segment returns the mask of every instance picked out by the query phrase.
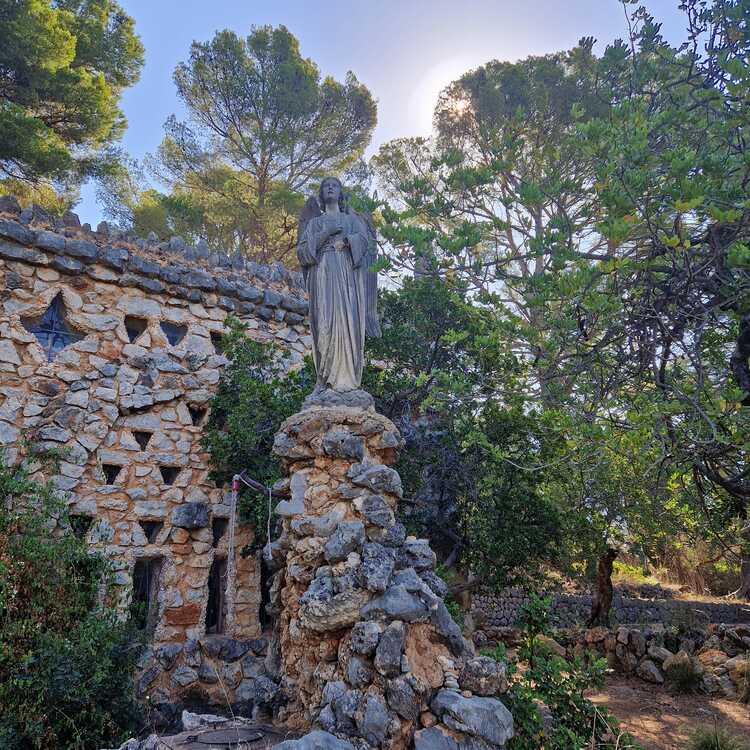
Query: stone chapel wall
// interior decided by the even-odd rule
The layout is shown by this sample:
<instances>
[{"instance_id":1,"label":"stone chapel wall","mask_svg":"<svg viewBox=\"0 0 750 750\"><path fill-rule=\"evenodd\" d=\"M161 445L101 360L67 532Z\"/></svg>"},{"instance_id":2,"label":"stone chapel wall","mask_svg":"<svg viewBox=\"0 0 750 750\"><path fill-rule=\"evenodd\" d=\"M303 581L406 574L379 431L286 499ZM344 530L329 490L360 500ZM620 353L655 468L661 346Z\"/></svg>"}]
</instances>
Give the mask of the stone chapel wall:
<instances>
[{"instance_id":1,"label":"stone chapel wall","mask_svg":"<svg viewBox=\"0 0 750 750\"><path fill-rule=\"evenodd\" d=\"M154 647L166 644L196 644L205 638L210 578L227 554L229 503L227 491L208 480L208 459L199 442L206 411L226 362L217 345L227 315L240 317L256 340L278 342L288 353L289 366L300 363L310 345L301 277L278 266L268 267L186 246L178 237L166 243L133 239L102 225L93 233L72 214L56 222L37 210L20 211L12 199L0 198L0 445L6 462L15 462L26 439L34 446L64 449L65 455L53 480L90 545L114 561L120 608L127 609L135 588L151 597L150 626ZM218 627L225 639L251 639L259 636L260 577L257 553L243 556L242 549L253 540L253 528L239 523L235 543L235 581L231 583L225 615ZM178 649L166 650L173 667ZM185 680L164 684L168 692Z\"/></svg>"}]
</instances>

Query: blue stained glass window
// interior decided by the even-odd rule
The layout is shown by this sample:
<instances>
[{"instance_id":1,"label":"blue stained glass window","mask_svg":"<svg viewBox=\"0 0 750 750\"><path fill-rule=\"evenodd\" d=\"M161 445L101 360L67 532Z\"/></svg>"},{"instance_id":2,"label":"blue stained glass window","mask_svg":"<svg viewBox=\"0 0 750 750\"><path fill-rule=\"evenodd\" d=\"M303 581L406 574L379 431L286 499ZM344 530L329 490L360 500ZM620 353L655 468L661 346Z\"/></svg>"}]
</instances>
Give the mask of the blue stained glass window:
<instances>
[{"instance_id":1,"label":"blue stained glass window","mask_svg":"<svg viewBox=\"0 0 750 750\"><path fill-rule=\"evenodd\" d=\"M48 362L52 362L65 347L84 338L82 334L76 332L68 325L65 319L65 308L61 292L53 300L41 317L23 319L22 323L27 330L34 335L46 353Z\"/></svg>"}]
</instances>

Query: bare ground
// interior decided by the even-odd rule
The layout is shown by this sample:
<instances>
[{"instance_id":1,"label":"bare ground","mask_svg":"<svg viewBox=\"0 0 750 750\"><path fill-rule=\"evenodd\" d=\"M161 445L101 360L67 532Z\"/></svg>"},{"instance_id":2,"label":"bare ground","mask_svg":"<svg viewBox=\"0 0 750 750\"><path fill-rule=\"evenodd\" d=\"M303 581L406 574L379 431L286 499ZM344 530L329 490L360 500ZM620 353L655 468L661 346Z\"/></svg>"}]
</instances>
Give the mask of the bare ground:
<instances>
[{"instance_id":1,"label":"bare ground","mask_svg":"<svg viewBox=\"0 0 750 750\"><path fill-rule=\"evenodd\" d=\"M724 699L700 695L672 695L664 688L620 676L607 677L604 689L588 695L595 704L607 706L621 723L622 728L629 732L646 750L685 750L690 733L700 727L712 727L716 724L745 739L750 749L750 706Z\"/></svg>"}]
</instances>

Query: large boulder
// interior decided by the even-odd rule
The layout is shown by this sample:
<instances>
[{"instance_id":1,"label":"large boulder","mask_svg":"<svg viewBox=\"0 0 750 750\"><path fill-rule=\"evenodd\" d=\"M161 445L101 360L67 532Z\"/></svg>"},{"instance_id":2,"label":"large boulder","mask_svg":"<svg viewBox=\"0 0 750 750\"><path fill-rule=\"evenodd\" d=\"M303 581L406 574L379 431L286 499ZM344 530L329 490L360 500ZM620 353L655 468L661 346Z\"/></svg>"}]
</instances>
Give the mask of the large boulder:
<instances>
[{"instance_id":1,"label":"large boulder","mask_svg":"<svg viewBox=\"0 0 750 750\"><path fill-rule=\"evenodd\" d=\"M415 682L413 678L406 676L401 676L395 679L388 680L386 690L388 705L394 711L401 717L407 721L416 722L419 717L422 703L422 697L420 691L415 688Z\"/></svg>"},{"instance_id":2,"label":"large boulder","mask_svg":"<svg viewBox=\"0 0 750 750\"><path fill-rule=\"evenodd\" d=\"M367 603L362 612L363 616L373 619L385 618L393 620L397 619L407 622L413 622L426 619L429 614L428 608L420 598L409 591L403 585L391 585L384 594Z\"/></svg>"},{"instance_id":3,"label":"large boulder","mask_svg":"<svg viewBox=\"0 0 750 750\"><path fill-rule=\"evenodd\" d=\"M639 664L636 670L636 674L644 680L651 683L660 684L664 683L664 677L655 663L649 659L644 659Z\"/></svg>"},{"instance_id":4,"label":"large boulder","mask_svg":"<svg viewBox=\"0 0 750 750\"><path fill-rule=\"evenodd\" d=\"M375 655L374 664L377 671L387 677L395 677L401 673L401 659L405 644L406 632L404 623L400 621L393 621L387 627L380 638Z\"/></svg>"},{"instance_id":5,"label":"large boulder","mask_svg":"<svg viewBox=\"0 0 750 750\"><path fill-rule=\"evenodd\" d=\"M439 727L435 726L416 732L414 736L414 746L415 750L459 750L459 746L455 740L447 734Z\"/></svg>"},{"instance_id":6,"label":"large boulder","mask_svg":"<svg viewBox=\"0 0 750 750\"><path fill-rule=\"evenodd\" d=\"M506 742L513 737L513 719L506 707L498 699L483 697L465 697L460 693L448 690L440 690L431 702L431 711L438 716L445 725L456 731L476 737L496 746L503 747Z\"/></svg>"},{"instance_id":7,"label":"large boulder","mask_svg":"<svg viewBox=\"0 0 750 750\"><path fill-rule=\"evenodd\" d=\"M341 522L326 543L324 550L324 555L328 563L335 563L345 560L350 553L359 549L364 542L365 537L364 526L361 522L355 521L349 522Z\"/></svg>"},{"instance_id":8,"label":"large boulder","mask_svg":"<svg viewBox=\"0 0 750 750\"><path fill-rule=\"evenodd\" d=\"M382 743L385 738L390 719L389 713L382 699L374 695L366 695L363 707L356 720L358 730L360 735L372 746L377 747Z\"/></svg>"},{"instance_id":9,"label":"large boulder","mask_svg":"<svg viewBox=\"0 0 750 750\"><path fill-rule=\"evenodd\" d=\"M354 746L350 743L324 731L312 731L301 738L296 740L288 740L274 746L275 750L355 750Z\"/></svg>"},{"instance_id":10,"label":"large boulder","mask_svg":"<svg viewBox=\"0 0 750 750\"><path fill-rule=\"evenodd\" d=\"M355 624L351 632L351 648L354 653L369 656L375 652L383 628L380 624L370 621L363 621Z\"/></svg>"},{"instance_id":11,"label":"large boulder","mask_svg":"<svg viewBox=\"0 0 750 750\"><path fill-rule=\"evenodd\" d=\"M364 545L362 551L362 561L360 573L363 587L370 591L377 593L383 593L386 589L395 565L395 555L393 550L376 543L371 542Z\"/></svg>"}]
</instances>

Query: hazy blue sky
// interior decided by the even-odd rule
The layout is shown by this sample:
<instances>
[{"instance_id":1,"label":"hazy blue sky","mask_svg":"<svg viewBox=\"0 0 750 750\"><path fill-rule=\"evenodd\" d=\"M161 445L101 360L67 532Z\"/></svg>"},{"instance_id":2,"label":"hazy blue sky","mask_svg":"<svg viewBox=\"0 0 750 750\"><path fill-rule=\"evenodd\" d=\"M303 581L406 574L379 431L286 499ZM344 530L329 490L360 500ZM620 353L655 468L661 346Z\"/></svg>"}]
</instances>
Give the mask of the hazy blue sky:
<instances>
[{"instance_id":1,"label":"hazy blue sky","mask_svg":"<svg viewBox=\"0 0 750 750\"><path fill-rule=\"evenodd\" d=\"M368 154L393 137L429 134L433 106L439 91L463 72L492 59L513 61L532 54L543 54L572 47L581 36L595 36L600 51L608 41L625 36L626 24L619 0L348 0L119 0L126 11L135 19L136 29L145 46L146 60L139 84L125 92L122 105L129 124L122 144L135 159L155 150L161 140L163 123L171 113L183 114L171 76L177 63L186 59L191 41L210 39L218 29L228 28L245 35L252 25L286 25L300 41L301 53L317 63L322 72L340 80L351 69L372 91L378 102L378 125ZM682 39L683 24L677 0L646 0L646 5L664 24L664 32L670 40ZM91 186L86 186L77 209L82 219L94 225L102 218Z\"/></svg>"}]
</instances>

